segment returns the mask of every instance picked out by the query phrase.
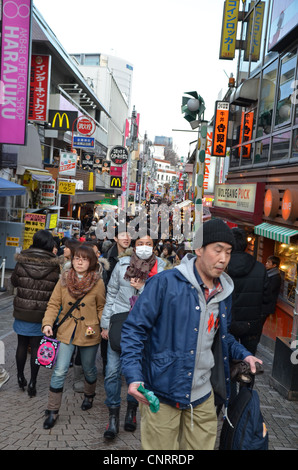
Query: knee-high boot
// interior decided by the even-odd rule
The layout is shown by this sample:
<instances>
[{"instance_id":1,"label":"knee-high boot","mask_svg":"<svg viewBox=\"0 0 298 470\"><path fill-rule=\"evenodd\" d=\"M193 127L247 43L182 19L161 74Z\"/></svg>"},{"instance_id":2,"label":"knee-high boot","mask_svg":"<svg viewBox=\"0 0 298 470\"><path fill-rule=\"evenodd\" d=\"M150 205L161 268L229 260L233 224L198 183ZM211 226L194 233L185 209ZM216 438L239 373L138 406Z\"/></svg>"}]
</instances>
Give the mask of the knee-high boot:
<instances>
[{"instance_id":1,"label":"knee-high boot","mask_svg":"<svg viewBox=\"0 0 298 470\"><path fill-rule=\"evenodd\" d=\"M62 397L62 391L61 389L57 390L52 388L50 388L48 400L48 406L46 412L45 412L47 417L43 425L44 429L49 429L53 427L58 417L59 410L61 405Z\"/></svg>"},{"instance_id":2,"label":"knee-high boot","mask_svg":"<svg viewBox=\"0 0 298 470\"><path fill-rule=\"evenodd\" d=\"M96 380L95 382L91 384L89 383L85 380L84 385L84 399L81 406L81 409L84 410L84 411L89 409L92 408L93 403L93 399L95 395L96 384Z\"/></svg>"}]
</instances>

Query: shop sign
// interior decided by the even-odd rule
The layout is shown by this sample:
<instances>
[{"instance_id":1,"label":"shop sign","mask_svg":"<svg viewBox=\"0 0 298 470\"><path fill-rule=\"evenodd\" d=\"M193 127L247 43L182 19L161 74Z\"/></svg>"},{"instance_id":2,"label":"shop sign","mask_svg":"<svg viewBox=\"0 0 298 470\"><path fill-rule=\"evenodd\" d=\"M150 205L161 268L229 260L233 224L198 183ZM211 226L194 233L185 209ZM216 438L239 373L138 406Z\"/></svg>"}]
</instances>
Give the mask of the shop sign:
<instances>
[{"instance_id":1,"label":"shop sign","mask_svg":"<svg viewBox=\"0 0 298 470\"><path fill-rule=\"evenodd\" d=\"M226 0L224 3L224 7L222 29L219 58L220 59L232 60L235 56L236 42L238 19L238 16L240 0Z\"/></svg>"},{"instance_id":2,"label":"shop sign","mask_svg":"<svg viewBox=\"0 0 298 470\"><path fill-rule=\"evenodd\" d=\"M1 48L0 55L1 59L0 64L0 76L1 92L0 101L0 143L19 145L25 145L27 126L27 116L29 96L28 89L30 64L31 30L32 0L23 0L19 2L8 0L2 0L0 3L0 28Z\"/></svg>"},{"instance_id":3,"label":"shop sign","mask_svg":"<svg viewBox=\"0 0 298 470\"><path fill-rule=\"evenodd\" d=\"M76 183L69 182L65 181L59 181L58 193L60 194L69 195L75 195Z\"/></svg>"},{"instance_id":4,"label":"shop sign","mask_svg":"<svg viewBox=\"0 0 298 470\"><path fill-rule=\"evenodd\" d=\"M91 136L95 131L96 127L95 122L91 119L85 116L81 116L77 121L77 131L81 134L87 136Z\"/></svg>"},{"instance_id":5,"label":"shop sign","mask_svg":"<svg viewBox=\"0 0 298 470\"><path fill-rule=\"evenodd\" d=\"M229 103L224 101L216 101L215 108L215 115L213 131L213 135L212 148L211 152L212 156L221 157L225 157L226 153L227 142L227 138L229 115Z\"/></svg>"},{"instance_id":6,"label":"shop sign","mask_svg":"<svg viewBox=\"0 0 298 470\"><path fill-rule=\"evenodd\" d=\"M116 165L123 165L127 162L128 158L128 150L124 147L120 146L116 146L112 148L110 152L110 158L112 162Z\"/></svg>"},{"instance_id":7,"label":"shop sign","mask_svg":"<svg viewBox=\"0 0 298 470\"><path fill-rule=\"evenodd\" d=\"M254 113L252 112L247 112L249 113L242 112L242 117L240 130L240 134L239 143L250 141L252 137L253 125L253 119ZM250 156L251 148L251 144L247 145L242 146L242 157L245 158L249 158ZM239 157L241 152L241 148L239 148Z\"/></svg>"},{"instance_id":8,"label":"shop sign","mask_svg":"<svg viewBox=\"0 0 298 470\"><path fill-rule=\"evenodd\" d=\"M60 155L60 160L59 173L60 175L75 176L76 174L77 155L71 152L62 152L61 150Z\"/></svg>"},{"instance_id":9,"label":"shop sign","mask_svg":"<svg viewBox=\"0 0 298 470\"><path fill-rule=\"evenodd\" d=\"M56 185L55 181L50 181L52 182L44 182L40 183L40 205L47 206L53 205L55 202L55 195Z\"/></svg>"},{"instance_id":10,"label":"shop sign","mask_svg":"<svg viewBox=\"0 0 298 470\"><path fill-rule=\"evenodd\" d=\"M72 131L72 130L76 131L76 121L78 116L78 112L74 111L62 110L51 110L50 108L49 113L49 121L48 121L52 130L65 131Z\"/></svg>"},{"instance_id":11,"label":"shop sign","mask_svg":"<svg viewBox=\"0 0 298 470\"><path fill-rule=\"evenodd\" d=\"M290 188L292 189L287 189L284 193L282 200L282 218L286 221L290 220L291 221L295 221L298 216L298 189L294 188Z\"/></svg>"},{"instance_id":12,"label":"shop sign","mask_svg":"<svg viewBox=\"0 0 298 470\"><path fill-rule=\"evenodd\" d=\"M120 177L111 176L110 179L110 187L113 188L121 188L122 186L122 178Z\"/></svg>"},{"instance_id":13,"label":"shop sign","mask_svg":"<svg viewBox=\"0 0 298 470\"><path fill-rule=\"evenodd\" d=\"M217 159L211 155L212 142L213 132L212 128L210 127L207 132L205 160L204 180L203 185L204 193L209 194L214 194L215 175L216 165Z\"/></svg>"},{"instance_id":14,"label":"shop sign","mask_svg":"<svg viewBox=\"0 0 298 470\"><path fill-rule=\"evenodd\" d=\"M49 94L50 74L50 70L51 56L45 55L34 55L33 53L31 60L30 87L30 93L29 110L28 119L32 121L44 122L47 121L47 115Z\"/></svg>"},{"instance_id":15,"label":"shop sign","mask_svg":"<svg viewBox=\"0 0 298 470\"><path fill-rule=\"evenodd\" d=\"M256 183L254 184L224 184L216 185L215 191L214 206L218 207L247 212L253 213L254 211L256 199L256 191L257 187Z\"/></svg>"},{"instance_id":16,"label":"shop sign","mask_svg":"<svg viewBox=\"0 0 298 470\"><path fill-rule=\"evenodd\" d=\"M246 46L244 56L245 62L250 60L254 62L258 61L260 56L261 42L263 22L265 3L264 1L260 1L254 10L255 14L251 13L249 17L246 36ZM251 9L254 5L255 1L252 1L250 7Z\"/></svg>"},{"instance_id":17,"label":"shop sign","mask_svg":"<svg viewBox=\"0 0 298 470\"><path fill-rule=\"evenodd\" d=\"M269 188L266 192L264 200L264 216L274 218L277 214L279 207L280 198L278 189L274 188Z\"/></svg>"},{"instance_id":18,"label":"shop sign","mask_svg":"<svg viewBox=\"0 0 298 470\"><path fill-rule=\"evenodd\" d=\"M94 148L95 144L95 139L91 137L74 136L73 139L73 148Z\"/></svg>"},{"instance_id":19,"label":"shop sign","mask_svg":"<svg viewBox=\"0 0 298 470\"><path fill-rule=\"evenodd\" d=\"M36 232L40 230L45 229L46 219L46 215L42 214L30 213L26 213L24 219L25 224L24 229L24 233L23 250L29 248L32 243L33 236Z\"/></svg>"}]
</instances>

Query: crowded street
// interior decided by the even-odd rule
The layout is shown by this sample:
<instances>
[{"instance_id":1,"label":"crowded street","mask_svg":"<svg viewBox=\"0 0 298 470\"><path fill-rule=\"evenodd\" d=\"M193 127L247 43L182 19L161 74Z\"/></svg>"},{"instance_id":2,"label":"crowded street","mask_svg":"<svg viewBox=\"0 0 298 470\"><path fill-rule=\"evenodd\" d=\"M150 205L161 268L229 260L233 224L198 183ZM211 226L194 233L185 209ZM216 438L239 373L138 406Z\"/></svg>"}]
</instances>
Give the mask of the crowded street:
<instances>
[{"instance_id":1,"label":"crowded street","mask_svg":"<svg viewBox=\"0 0 298 470\"><path fill-rule=\"evenodd\" d=\"M106 465L199 465L201 451L242 451L298 451L298 13L298 0L215 0L205 1L152 0L141 9L138 0L104 2L71 0L0 0L0 450L18 451L99 451L99 462Z\"/></svg>"}]
</instances>

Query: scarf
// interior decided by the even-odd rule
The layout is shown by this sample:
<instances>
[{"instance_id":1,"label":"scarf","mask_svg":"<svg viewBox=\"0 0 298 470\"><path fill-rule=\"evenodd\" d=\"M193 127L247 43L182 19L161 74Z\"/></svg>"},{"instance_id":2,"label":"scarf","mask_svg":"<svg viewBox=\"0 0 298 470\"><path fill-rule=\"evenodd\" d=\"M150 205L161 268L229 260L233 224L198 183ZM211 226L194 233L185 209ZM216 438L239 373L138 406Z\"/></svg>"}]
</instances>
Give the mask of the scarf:
<instances>
[{"instance_id":1,"label":"scarf","mask_svg":"<svg viewBox=\"0 0 298 470\"><path fill-rule=\"evenodd\" d=\"M67 273L66 280L67 287L69 292L71 296L75 298L79 298L88 293L93 287L100 277L98 272L93 271L86 273L80 280L76 272L72 267Z\"/></svg>"},{"instance_id":2,"label":"scarf","mask_svg":"<svg viewBox=\"0 0 298 470\"><path fill-rule=\"evenodd\" d=\"M124 279L130 281L132 277L145 281L148 279L149 273L154 266L156 262L156 258L155 254L152 254L151 257L145 260L139 259L134 251L130 259L130 264L128 267L124 276Z\"/></svg>"}]
</instances>

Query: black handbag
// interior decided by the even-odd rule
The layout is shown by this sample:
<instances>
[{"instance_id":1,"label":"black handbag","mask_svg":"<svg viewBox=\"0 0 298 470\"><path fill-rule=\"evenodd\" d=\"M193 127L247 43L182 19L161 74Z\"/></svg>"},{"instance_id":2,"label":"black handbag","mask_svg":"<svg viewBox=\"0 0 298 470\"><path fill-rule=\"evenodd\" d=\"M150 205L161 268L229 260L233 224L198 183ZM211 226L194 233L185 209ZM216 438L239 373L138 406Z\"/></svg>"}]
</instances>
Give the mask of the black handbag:
<instances>
[{"instance_id":1,"label":"black handbag","mask_svg":"<svg viewBox=\"0 0 298 470\"><path fill-rule=\"evenodd\" d=\"M129 312L130 311L112 315L110 319L109 338L110 345L113 350L120 353L121 351L120 343L121 339L121 334L122 328L124 321L127 319Z\"/></svg>"}]
</instances>

